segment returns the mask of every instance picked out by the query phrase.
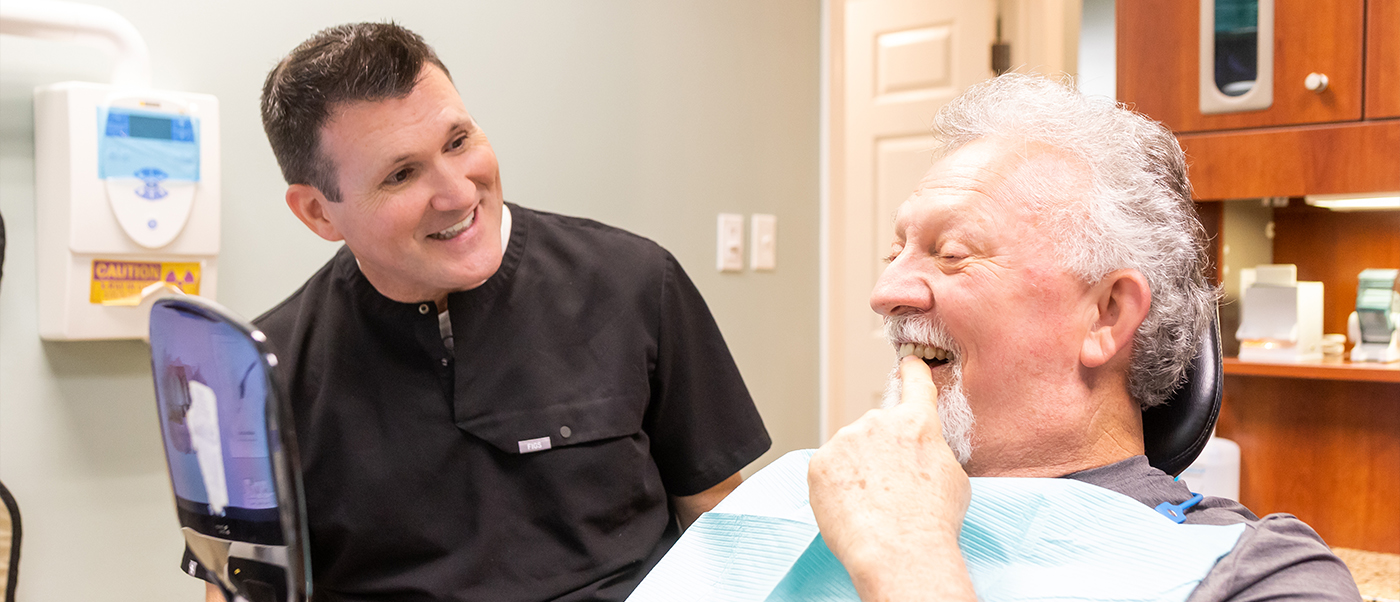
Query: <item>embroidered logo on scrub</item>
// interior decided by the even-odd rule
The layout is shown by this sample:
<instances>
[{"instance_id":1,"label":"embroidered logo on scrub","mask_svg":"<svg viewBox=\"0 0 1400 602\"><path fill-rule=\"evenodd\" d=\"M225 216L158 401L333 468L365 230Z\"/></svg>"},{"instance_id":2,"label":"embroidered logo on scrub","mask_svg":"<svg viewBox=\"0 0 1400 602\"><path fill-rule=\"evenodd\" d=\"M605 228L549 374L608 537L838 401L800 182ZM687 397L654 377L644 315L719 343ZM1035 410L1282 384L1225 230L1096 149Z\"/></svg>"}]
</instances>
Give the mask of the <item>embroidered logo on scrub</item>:
<instances>
[{"instance_id":1,"label":"embroidered logo on scrub","mask_svg":"<svg viewBox=\"0 0 1400 602\"><path fill-rule=\"evenodd\" d=\"M547 450L552 448L550 439L547 435L546 437L518 441L519 453L523 454Z\"/></svg>"}]
</instances>

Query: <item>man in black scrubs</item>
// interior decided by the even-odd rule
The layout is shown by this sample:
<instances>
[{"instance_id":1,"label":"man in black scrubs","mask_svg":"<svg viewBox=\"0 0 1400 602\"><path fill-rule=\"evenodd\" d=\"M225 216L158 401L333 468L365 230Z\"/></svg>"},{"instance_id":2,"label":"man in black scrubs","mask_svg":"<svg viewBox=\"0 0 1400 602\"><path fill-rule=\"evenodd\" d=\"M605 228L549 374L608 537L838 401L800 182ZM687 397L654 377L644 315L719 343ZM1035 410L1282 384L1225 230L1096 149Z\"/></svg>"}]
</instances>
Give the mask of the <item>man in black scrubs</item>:
<instances>
[{"instance_id":1,"label":"man in black scrubs","mask_svg":"<svg viewBox=\"0 0 1400 602\"><path fill-rule=\"evenodd\" d=\"M496 159L484 134L467 112L443 64L418 35L392 24L354 24L323 30L291 52L268 76L261 101L264 126L289 186L286 204L318 236L347 244L295 294L256 320L276 352L295 416L305 486L316 599L334 600L623 600L687 525L739 484L739 470L767 450L771 442L705 303L672 255L649 240L594 222L504 204Z\"/></svg>"}]
</instances>

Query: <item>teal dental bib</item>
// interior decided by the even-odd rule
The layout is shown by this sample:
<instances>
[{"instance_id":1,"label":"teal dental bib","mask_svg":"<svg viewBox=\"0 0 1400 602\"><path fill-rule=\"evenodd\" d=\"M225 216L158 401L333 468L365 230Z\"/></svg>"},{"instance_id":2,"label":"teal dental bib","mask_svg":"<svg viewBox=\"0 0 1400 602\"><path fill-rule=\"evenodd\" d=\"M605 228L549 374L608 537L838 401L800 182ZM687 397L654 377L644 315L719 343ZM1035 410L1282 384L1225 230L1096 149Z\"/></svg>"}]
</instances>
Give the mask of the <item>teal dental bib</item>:
<instances>
[{"instance_id":1,"label":"teal dental bib","mask_svg":"<svg viewBox=\"0 0 1400 602\"><path fill-rule=\"evenodd\" d=\"M1116 492L1069 479L972 478L972 500L963 524L960 547L979 601L1075 600L1183 601L1237 541L1246 526L1181 525L1137 501ZM820 536L808 502L807 467L813 449L789 453L753 476L710 512L700 517L638 587L628 602L718 601L731 602L855 602L859 600L847 572L829 551Z\"/></svg>"}]
</instances>

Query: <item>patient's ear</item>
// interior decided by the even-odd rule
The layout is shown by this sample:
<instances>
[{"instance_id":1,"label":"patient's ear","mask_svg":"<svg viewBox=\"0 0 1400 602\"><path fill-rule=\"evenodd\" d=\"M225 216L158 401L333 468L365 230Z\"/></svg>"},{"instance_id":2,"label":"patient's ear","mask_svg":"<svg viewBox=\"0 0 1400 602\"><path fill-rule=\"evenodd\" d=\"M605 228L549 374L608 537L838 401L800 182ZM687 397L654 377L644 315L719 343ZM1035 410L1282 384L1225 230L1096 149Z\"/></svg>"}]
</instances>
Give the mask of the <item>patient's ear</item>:
<instances>
[{"instance_id":1,"label":"patient's ear","mask_svg":"<svg viewBox=\"0 0 1400 602\"><path fill-rule=\"evenodd\" d=\"M1145 278L1139 271L1130 269L1111 272L1090 289L1090 299L1093 303L1090 326L1085 336L1080 353L1080 361L1085 367L1095 368L1107 363L1120 353L1129 352L1134 334L1147 315L1151 301L1151 290Z\"/></svg>"},{"instance_id":2,"label":"patient's ear","mask_svg":"<svg viewBox=\"0 0 1400 602\"><path fill-rule=\"evenodd\" d=\"M331 202L315 187L304 184L294 184L288 187L285 197L286 203L291 210L305 225L319 236L328 241L338 241L343 240L343 236L332 222L329 215Z\"/></svg>"}]
</instances>

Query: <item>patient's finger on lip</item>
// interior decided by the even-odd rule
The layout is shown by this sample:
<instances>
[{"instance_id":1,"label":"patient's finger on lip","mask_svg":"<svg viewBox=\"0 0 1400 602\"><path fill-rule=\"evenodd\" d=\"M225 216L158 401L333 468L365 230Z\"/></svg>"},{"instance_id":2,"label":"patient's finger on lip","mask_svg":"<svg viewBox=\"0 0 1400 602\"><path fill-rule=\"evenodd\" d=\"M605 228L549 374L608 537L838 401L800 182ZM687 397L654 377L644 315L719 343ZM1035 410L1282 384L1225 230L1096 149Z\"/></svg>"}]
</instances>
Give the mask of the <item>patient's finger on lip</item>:
<instances>
[{"instance_id":1,"label":"patient's finger on lip","mask_svg":"<svg viewBox=\"0 0 1400 602\"><path fill-rule=\"evenodd\" d=\"M936 406L937 391L932 381L931 369L921 358L914 356L906 356L900 360L899 368L902 385L901 403L924 403Z\"/></svg>"}]
</instances>

